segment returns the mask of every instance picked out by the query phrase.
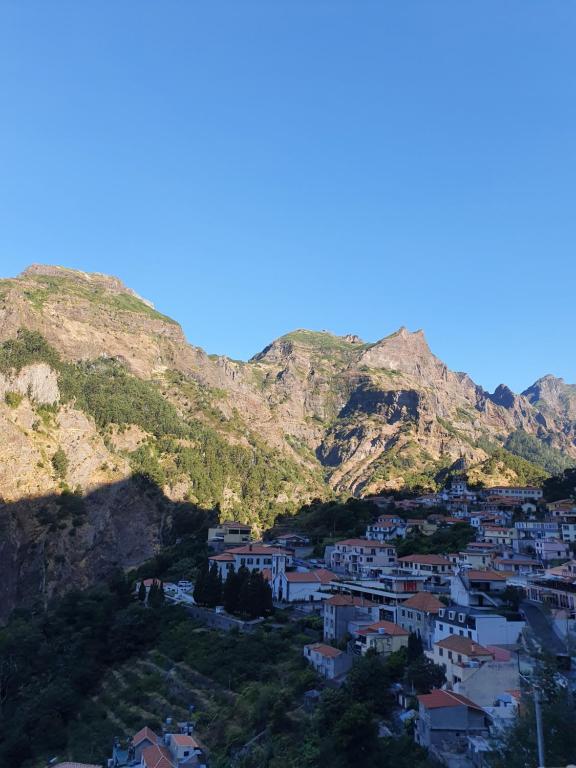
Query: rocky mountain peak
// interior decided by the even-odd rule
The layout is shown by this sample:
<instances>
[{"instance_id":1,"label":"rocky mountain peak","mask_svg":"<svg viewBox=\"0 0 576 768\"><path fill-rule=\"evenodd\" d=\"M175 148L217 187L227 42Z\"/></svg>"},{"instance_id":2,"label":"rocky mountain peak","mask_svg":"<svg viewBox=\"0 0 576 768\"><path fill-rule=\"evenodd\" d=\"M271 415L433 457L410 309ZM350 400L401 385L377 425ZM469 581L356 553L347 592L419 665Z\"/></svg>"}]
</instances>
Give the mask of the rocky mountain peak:
<instances>
[{"instance_id":1,"label":"rocky mountain peak","mask_svg":"<svg viewBox=\"0 0 576 768\"><path fill-rule=\"evenodd\" d=\"M34 278L38 277L53 278L58 278L86 284L111 293L123 293L132 296L145 304L151 308L154 308L154 304L150 301L142 297L123 283L119 278L101 273L90 273L60 266L39 264L35 263L26 268L19 276L21 278Z\"/></svg>"}]
</instances>

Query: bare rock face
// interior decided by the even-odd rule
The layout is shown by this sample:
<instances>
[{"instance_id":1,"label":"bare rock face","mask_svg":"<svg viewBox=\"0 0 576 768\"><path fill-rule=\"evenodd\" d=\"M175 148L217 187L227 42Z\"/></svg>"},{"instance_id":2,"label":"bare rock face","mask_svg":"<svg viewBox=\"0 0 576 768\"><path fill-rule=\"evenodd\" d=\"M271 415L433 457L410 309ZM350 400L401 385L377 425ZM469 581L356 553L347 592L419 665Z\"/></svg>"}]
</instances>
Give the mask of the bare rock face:
<instances>
[{"instance_id":1,"label":"bare rock face","mask_svg":"<svg viewBox=\"0 0 576 768\"><path fill-rule=\"evenodd\" d=\"M36 402L41 404L52 405L58 402L60 398L57 375L49 366L43 363L25 366L21 371L13 375L4 375L0 372L0 398L4 399L7 392L14 392L24 396L28 396Z\"/></svg>"},{"instance_id":2,"label":"bare rock face","mask_svg":"<svg viewBox=\"0 0 576 768\"><path fill-rule=\"evenodd\" d=\"M16 279L0 280L0 345L24 328L40 333L67 364L104 358L118 360L133 376L152 381L184 420L198 419L231 445L248 447L257 437L273 455L291 460L302 476L292 487L274 491L272 503L299 502L334 492L357 494L404 486L464 458L470 466L478 467L488 457L482 445L498 443L520 429L576 459L576 388L548 375L518 396L503 384L491 395L462 372L453 372L432 353L422 331L410 332L404 327L375 343L366 343L354 334L343 336L300 329L275 340L247 363L209 355L186 341L180 326L113 277L35 264ZM105 431L73 401L62 402L58 373L42 362L0 373L0 610L5 615L14 605L45 601L69 584L84 585L118 565L137 564L157 550L170 515L170 504L185 500L190 487L171 456L161 456L167 479L161 498L141 488L133 478L129 456L154 438L137 424L110 425ZM71 519L61 507L63 486L82 492L86 504L82 518ZM217 501L227 513L241 503L238 489L226 486ZM53 459L57 452L65 457L65 478L59 475ZM515 482L514 474L502 466L497 481ZM474 479L485 479L477 467ZM193 440L186 447L197 449Z\"/></svg>"}]
</instances>

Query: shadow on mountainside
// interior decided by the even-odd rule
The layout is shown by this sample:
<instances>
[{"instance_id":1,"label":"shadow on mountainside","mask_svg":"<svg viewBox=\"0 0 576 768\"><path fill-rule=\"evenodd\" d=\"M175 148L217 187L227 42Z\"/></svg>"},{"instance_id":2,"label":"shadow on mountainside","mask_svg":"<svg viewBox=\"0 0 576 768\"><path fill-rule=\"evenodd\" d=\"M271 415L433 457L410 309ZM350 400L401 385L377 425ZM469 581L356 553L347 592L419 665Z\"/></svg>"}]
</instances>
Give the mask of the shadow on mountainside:
<instances>
[{"instance_id":1,"label":"shadow on mountainside","mask_svg":"<svg viewBox=\"0 0 576 768\"><path fill-rule=\"evenodd\" d=\"M206 529L217 516L216 510L204 510L190 503L177 503L168 498L159 487L144 475L136 475L118 482L102 486L84 495L69 491L38 497L28 497L6 503L0 502L0 622L5 620L16 607L44 610L51 599L73 588L84 588L109 575L118 568L126 570L137 566L158 553L162 547L175 543L179 538Z\"/></svg>"}]
</instances>

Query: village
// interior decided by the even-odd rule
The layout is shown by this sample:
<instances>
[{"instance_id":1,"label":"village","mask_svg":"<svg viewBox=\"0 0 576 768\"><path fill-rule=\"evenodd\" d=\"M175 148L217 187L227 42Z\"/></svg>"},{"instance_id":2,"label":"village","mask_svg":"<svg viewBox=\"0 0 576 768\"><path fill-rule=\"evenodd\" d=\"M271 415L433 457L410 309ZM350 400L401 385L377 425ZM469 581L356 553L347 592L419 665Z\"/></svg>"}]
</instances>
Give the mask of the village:
<instances>
[{"instance_id":1,"label":"village","mask_svg":"<svg viewBox=\"0 0 576 768\"><path fill-rule=\"evenodd\" d=\"M424 667L439 674L443 683L420 695L406 684L394 686L397 720L413 734L413 739L450 768L483 768L496 736L512 723L523 704L522 694L543 650L553 655L562 671L557 684L571 687L570 659L575 627L576 561L571 558L576 536L576 505L571 499L544 503L542 489L535 487L498 487L470 491L464 477L454 477L444 491L411 499L369 498L381 512L361 537L336 541L325 547L323 559L315 556L307 535L290 530L267 541L254 541L251 526L225 520L208 531L210 552L203 576L203 587L188 581L160 583L151 578L137 584L141 599L150 600L161 590L166 600L185 606L196 620L216 629L252 632L272 609L292 611L294 616L318 616L321 637L301 647L304 660L317 672L318 688L342 686L357 660L370 655L384 662L411 645L418 647ZM190 722L167 726L160 736L144 726L128 746L117 744L108 766L140 766L144 768L176 768L208 764L208 756L194 736ZM413 536L427 537L463 524L469 525L475 535L458 553L397 555L399 547ZM252 595L244 610L236 610L243 595Z\"/></svg>"}]
</instances>

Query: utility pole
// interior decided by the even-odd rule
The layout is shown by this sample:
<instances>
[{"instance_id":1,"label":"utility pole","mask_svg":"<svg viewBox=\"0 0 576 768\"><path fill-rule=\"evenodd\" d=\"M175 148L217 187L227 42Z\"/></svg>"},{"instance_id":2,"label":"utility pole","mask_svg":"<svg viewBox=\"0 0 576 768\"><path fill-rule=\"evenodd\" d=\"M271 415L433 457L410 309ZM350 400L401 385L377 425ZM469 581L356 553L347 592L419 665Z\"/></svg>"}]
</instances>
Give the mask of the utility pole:
<instances>
[{"instance_id":1,"label":"utility pole","mask_svg":"<svg viewBox=\"0 0 576 768\"><path fill-rule=\"evenodd\" d=\"M534 700L537 735L538 759L538 768L545 768L545 752L541 702L541 694L539 686L533 686Z\"/></svg>"}]
</instances>

